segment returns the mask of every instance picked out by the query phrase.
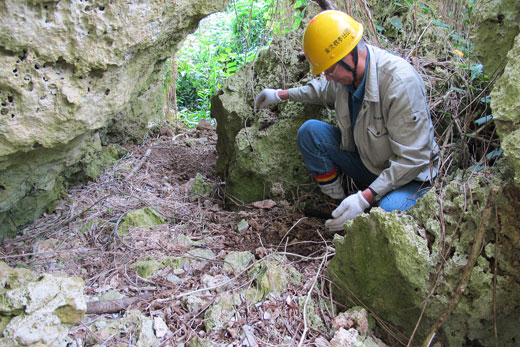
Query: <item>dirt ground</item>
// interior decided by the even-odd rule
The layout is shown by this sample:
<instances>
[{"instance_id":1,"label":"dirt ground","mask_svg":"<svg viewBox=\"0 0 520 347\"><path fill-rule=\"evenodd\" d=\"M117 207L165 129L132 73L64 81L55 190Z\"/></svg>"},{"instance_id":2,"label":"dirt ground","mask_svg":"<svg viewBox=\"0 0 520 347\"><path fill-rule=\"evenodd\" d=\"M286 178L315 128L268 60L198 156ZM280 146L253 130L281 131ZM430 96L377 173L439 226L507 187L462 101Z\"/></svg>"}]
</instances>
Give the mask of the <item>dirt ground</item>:
<instances>
[{"instance_id":1,"label":"dirt ground","mask_svg":"<svg viewBox=\"0 0 520 347\"><path fill-rule=\"evenodd\" d=\"M331 303L330 285L324 274L327 262L334 253L332 246L332 235L327 235L321 219L305 217L299 209L299 202L268 208L257 208L250 204L227 203L223 186L214 173L216 154L215 146L217 138L214 128L176 131L164 130L143 145L127 147L128 154L97 180L71 189L57 204L55 211L41 217L23 231L23 235L5 241L0 256L11 266L25 267L40 273L50 273L81 277L86 285L85 294L92 298L113 290L135 300L126 309L137 308L150 317L162 317L170 330L159 346L182 346L197 336L231 346L243 346L243 326L250 326L258 346L311 346L321 339L331 340L331 320L334 313L324 305L315 311L325 324L322 329L313 328L297 303L297 298L308 296L316 301ZM230 251L249 251L255 255L255 262L275 252L283 253L291 264L303 275L301 284L290 284L280 299L270 297L257 304L240 304L237 318L226 323L226 328L217 332L206 332L204 326L204 312L207 306L193 312L188 309L180 298L203 287L202 275L219 275L223 260ZM143 278L130 268L131 264L144 257L185 256L188 249L176 240L183 234L195 241L209 241L200 246L214 251L217 258L201 267L188 268L181 276L182 281L175 284L167 280L168 269L148 278ZM125 313L119 312L87 314L82 323L71 328L70 337L88 346L90 341L107 346L134 344L135 338L131 332L123 331L107 339L98 336L91 325L101 318L116 319ZM150 230L132 230L128 235L120 236L116 231L121 220L129 211L151 206L167 218L167 223ZM208 197L190 195L190 183L198 173L217 186ZM252 280L244 273L227 284L225 292L235 291L252 285ZM243 218L249 225L247 231L237 232L237 225ZM205 294L215 300L223 291L213 291Z\"/></svg>"}]
</instances>

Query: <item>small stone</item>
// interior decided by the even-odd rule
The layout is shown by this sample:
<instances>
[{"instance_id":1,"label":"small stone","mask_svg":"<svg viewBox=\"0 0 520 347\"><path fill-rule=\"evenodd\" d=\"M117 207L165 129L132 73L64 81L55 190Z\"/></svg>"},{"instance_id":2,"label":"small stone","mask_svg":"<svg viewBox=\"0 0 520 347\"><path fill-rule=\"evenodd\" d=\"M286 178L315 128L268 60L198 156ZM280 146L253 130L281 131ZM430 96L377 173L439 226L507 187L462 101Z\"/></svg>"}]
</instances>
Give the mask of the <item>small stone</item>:
<instances>
[{"instance_id":1,"label":"small stone","mask_svg":"<svg viewBox=\"0 0 520 347\"><path fill-rule=\"evenodd\" d=\"M241 233L247 231L249 227L249 226L248 222L244 219L242 219L237 225L237 232Z\"/></svg>"},{"instance_id":2,"label":"small stone","mask_svg":"<svg viewBox=\"0 0 520 347\"><path fill-rule=\"evenodd\" d=\"M162 338L166 336L170 331L163 319L160 317L154 317L153 321L155 334L157 338Z\"/></svg>"}]
</instances>

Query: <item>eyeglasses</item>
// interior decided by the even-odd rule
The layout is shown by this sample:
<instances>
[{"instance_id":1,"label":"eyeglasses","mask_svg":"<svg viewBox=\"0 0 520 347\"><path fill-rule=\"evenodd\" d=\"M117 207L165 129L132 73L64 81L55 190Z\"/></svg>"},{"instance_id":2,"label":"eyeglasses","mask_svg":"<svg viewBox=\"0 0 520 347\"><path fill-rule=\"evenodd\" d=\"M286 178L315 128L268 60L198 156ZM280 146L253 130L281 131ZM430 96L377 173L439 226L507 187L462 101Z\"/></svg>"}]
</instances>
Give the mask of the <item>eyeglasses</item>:
<instances>
[{"instance_id":1,"label":"eyeglasses","mask_svg":"<svg viewBox=\"0 0 520 347\"><path fill-rule=\"evenodd\" d=\"M323 76L328 77L326 76L332 77L335 73L338 66L338 64L336 63L323 72L322 73Z\"/></svg>"}]
</instances>

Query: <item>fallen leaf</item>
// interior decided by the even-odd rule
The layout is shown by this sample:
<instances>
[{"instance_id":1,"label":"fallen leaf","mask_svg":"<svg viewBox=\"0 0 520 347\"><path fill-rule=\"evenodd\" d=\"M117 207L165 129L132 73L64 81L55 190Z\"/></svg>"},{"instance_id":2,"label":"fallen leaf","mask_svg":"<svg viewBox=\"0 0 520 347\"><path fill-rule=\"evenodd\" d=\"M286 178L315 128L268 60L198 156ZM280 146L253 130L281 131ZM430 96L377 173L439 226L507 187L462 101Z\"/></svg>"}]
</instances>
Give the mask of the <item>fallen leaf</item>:
<instances>
[{"instance_id":1,"label":"fallen leaf","mask_svg":"<svg viewBox=\"0 0 520 347\"><path fill-rule=\"evenodd\" d=\"M264 209L268 209L272 208L276 206L276 202L275 202L272 200L268 199L268 200L257 201L252 203L253 206L257 208Z\"/></svg>"}]
</instances>

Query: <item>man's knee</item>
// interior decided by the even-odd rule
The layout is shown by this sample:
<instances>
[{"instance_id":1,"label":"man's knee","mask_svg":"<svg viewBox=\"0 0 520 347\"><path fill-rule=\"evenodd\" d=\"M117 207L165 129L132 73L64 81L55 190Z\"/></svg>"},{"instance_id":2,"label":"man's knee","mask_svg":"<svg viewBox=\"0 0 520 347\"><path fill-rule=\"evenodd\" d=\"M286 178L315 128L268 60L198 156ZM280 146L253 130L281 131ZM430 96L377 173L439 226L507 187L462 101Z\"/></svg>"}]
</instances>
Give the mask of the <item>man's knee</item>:
<instances>
[{"instance_id":1,"label":"man's knee","mask_svg":"<svg viewBox=\"0 0 520 347\"><path fill-rule=\"evenodd\" d=\"M408 195L397 194L391 194L394 192L391 192L381 199L378 205L379 207L388 212L399 210L397 211L406 211L416 203L416 200L412 198Z\"/></svg>"},{"instance_id":2,"label":"man's knee","mask_svg":"<svg viewBox=\"0 0 520 347\"><path fill-rule=\"evenodd\" d=\"M315 136L316 132L320 125L319 126L320 121L313 119L305 121L298 130L297 135L297 142L301 152L303 147L308 149L315 146Z\"/></svg>"},{"instance_id":3,"label":"man's knee","mask_svg":"<svg viewBox=\"0 0 520 347\"><path fill-rule=\"evenodd\" d=\"M425 186L425 184L421 182L414 181L402 187L390 192L380 200L378 206L384 210L388 212L397 210L401 211L405 211L409 209L416 204L417 200L421 197L430 189L429 185Z\"/></svg>"},{"instance_id":4,"label":"man's knee","mask_svg":"<svg viewBox=\"0 0 520 347\"><path fill-rule=\"evenodd\" d=\"M306 121L302 124L298 130L297 135L298 140L305 138L312 134L319 125L320 121L313 119L311 119Z\"/></svg>"}]
</instances>

